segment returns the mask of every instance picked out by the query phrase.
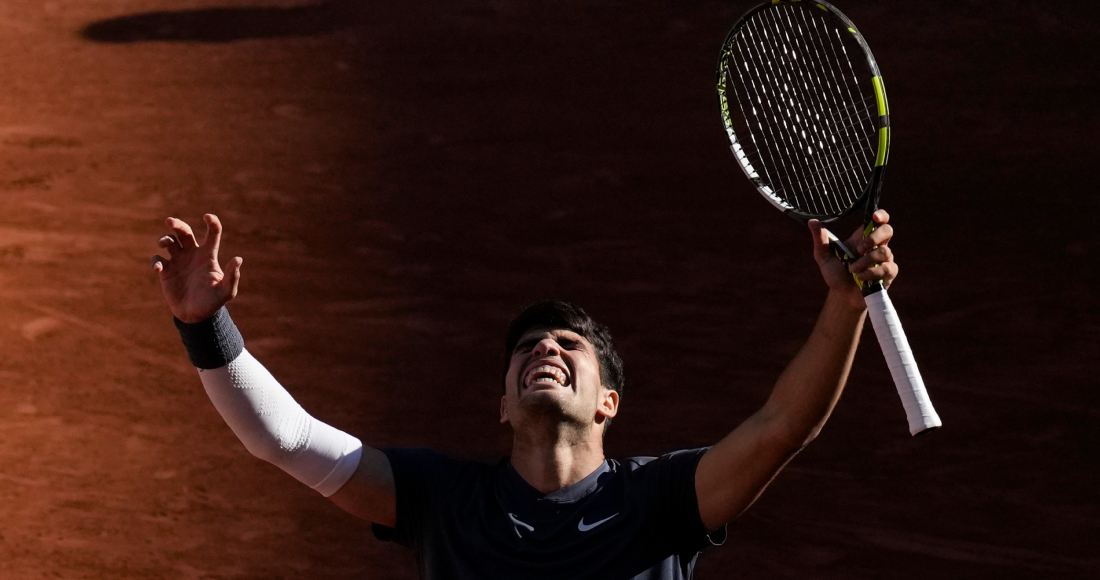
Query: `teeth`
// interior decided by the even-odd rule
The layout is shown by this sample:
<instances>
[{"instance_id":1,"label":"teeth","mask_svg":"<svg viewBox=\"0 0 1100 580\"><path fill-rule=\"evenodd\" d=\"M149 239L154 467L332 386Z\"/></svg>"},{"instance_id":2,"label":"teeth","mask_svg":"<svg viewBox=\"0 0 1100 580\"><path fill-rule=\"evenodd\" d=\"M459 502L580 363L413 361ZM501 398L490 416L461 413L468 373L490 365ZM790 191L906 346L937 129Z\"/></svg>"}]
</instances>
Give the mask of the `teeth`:
<instances>
[{"instance_id":1,"label":"teeth","mask_svg":"<svg viewBox=\"0 0 1100 580\"><path fill-rule=\"evenodd\" d=\"M566 375L557 367L549 365L541 365L529 371L525 382L528 386L545 379L551 379L555 381L561 386L565 386L566 382Z\"/></svg>"}]
</instances>

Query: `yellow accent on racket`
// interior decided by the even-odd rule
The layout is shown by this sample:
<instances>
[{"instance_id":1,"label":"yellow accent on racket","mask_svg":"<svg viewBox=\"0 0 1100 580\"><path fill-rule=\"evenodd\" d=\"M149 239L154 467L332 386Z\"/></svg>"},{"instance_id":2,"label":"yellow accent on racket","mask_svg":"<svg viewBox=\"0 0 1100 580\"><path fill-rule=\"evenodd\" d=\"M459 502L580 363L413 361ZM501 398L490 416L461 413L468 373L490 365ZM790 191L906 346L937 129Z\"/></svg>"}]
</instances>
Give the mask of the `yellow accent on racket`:
<instances>
[{"instance_id":1,"label":"yellow accent on racket","mask_svg":"<svg viewBox=\"0 0 1100 580\"><path fill-rule=\"evenodd\" d=\"M872 77L879 116L883 116L888 114L888 107L883 89L881 77L879 76Z\"/></svg>"},{"instance_id":2,"label":"yellow accent on racket","mask_svg":"<svg viewBox=\"0 0 1100 580\"><path fill-rule=\"evenodd\" d=\"M884 127L879 130L879 140L875 166L877 167L884 165L887 151L887 146L889 138L889 127Z\"/></svg>"}]
</instances>

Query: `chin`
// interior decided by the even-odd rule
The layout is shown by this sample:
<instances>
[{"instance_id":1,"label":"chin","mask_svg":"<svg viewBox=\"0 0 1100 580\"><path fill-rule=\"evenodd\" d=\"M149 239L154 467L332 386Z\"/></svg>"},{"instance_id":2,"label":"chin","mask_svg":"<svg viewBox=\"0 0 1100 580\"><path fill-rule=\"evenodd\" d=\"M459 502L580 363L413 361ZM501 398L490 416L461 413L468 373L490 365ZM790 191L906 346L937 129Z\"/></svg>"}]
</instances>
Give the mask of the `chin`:
<instances>
[{"instance_id":1,"label":"chin","mask_svg":"<svg viewBox=\"0 0 1100 580\"><path fill-rule=\"evenodd\" d=\"M539 404L543 402L556 402L562 405L567 398L572 393L566 389L541 389L531 391L525 394L521 400L521 404Z\"/></svg>"},{"instance_id":2,"label":"chin","mask_svg":"<svg viewBox=\"0 0 1100 580\"><path fill-rule=\"evenodd\" d=\"M555 409L562 413L567 409L569 403L567 394L561 390L538 390L526 394L520 402L520 407L532 410L537 410Z\"/></svg>"}]
</instances>

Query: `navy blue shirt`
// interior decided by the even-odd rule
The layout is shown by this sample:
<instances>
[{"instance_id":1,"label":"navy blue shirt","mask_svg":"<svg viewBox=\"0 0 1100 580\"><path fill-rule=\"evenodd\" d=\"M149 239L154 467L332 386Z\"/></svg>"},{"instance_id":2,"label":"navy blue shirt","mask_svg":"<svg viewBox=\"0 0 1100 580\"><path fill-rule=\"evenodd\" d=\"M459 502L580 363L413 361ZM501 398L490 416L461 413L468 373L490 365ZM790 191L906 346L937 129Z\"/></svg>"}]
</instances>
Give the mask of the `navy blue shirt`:
<instances>
[{"instance_id":1,"label":"navy blue shirt","mask_svg":"<svg viewBox=\"0 0 1100 580\"><path fill-rule=\"evenodd\" d=\"M557 579L646 580L689 579L701 548L724 541L725 529L708 534L700 518L694 484L696 465L706 449L680 451L659 457L635 457L622 461L606 460L601 467L575 485L544 495L521 478L506 458L495 464L456 460L427 449L384 449L395 476L397 499L396 528L374 525L375 536L413 548L423 580Z\"/></svg>"}]
</instances>

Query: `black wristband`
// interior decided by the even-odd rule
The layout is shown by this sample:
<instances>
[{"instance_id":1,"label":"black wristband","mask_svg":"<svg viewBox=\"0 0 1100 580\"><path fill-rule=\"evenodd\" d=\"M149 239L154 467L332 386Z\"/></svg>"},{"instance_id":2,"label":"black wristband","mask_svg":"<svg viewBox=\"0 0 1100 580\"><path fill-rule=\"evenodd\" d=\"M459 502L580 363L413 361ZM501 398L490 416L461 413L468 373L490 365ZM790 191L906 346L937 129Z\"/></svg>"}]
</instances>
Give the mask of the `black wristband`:
<instances>
[{"instance_id":1,"label":"black wristband","mask_svg":"<svg viewBox=\"0 0 1100 580\"><path fill-rule=\"evenodd\" d=\"M185 323L174 317L174 323L179 332L192 364L199 369L215 369L225 366L240 355L244 348L243 338L231 318L224 306L212 317L196 323Z\"/></svg>"}]
</instances>

